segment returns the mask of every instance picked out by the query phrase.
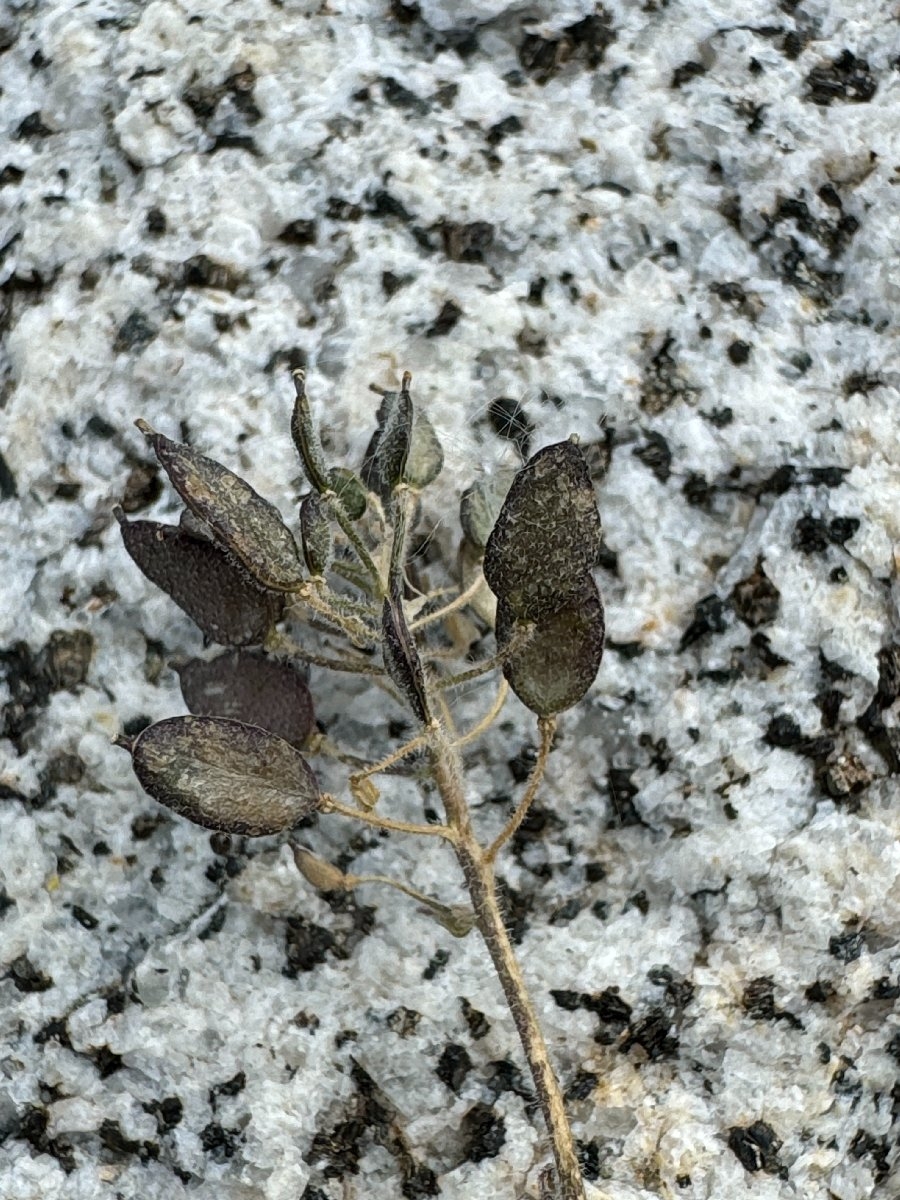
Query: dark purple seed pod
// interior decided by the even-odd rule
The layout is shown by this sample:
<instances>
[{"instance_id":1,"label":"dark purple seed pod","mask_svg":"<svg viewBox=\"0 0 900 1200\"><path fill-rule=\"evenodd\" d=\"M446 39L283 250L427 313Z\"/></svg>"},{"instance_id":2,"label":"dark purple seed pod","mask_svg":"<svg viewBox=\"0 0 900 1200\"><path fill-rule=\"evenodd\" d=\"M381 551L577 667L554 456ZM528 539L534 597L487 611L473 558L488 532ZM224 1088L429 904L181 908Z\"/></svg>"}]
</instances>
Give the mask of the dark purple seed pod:
<instances>
[{"instance_id":1,"label":"dark purple seed pod","mask_svg":"<svg viewBox=\"0 0 900 1200\"><path fill-rule=\"evenodd\" d=\"M283 595L263 588L216 543L189 533L182 528L146 520L128 521L119 507L113 512L119 523L126 551L148 579L167 593L182 610L197 624L206 637L219 644L239 646L261 644L281 616L284 604Z\"/></svg>"},{"instance_id":2,"label":"dark purple seed pod","mask_svg":"<svg viewBox=\"0 0 900 1200\"><path fill-rule=\"evenodd\" d=\"M422 724L427 724L431 718L427 697L423 666L413 637L406 623L400 598L395 596L384 600L382 615L382 644L384 665L389 676L407 700L413 712Z\"/></svg>"},{"instance_id":3,"label":"dark purple seed pod","mask_svg":"<svg viewBox=\"0 0 900 1200\"><path fill-rule=\"evenodd\" d=\"M580 589L583 578L595 566L601 546L601 523L587 465L578 445L566 440L538 451L514 478L485 549L484 574L491 589L521 620L539 620Z\"/></svg>"},{"instance_id":4,"label":"dark purple seed pod","mask_svg":"<svg viewBox=\"0 0 900 1200\"><path fill-rule=\"evenodd\" d=\"M504 664L504 674L516 695L533 712L542 717L549 717L565 711L580 701L593 683L601 663L605 632L604 611L598 588L592 577L584 576L579 591L569 597L566 605L536 621L530 635L510 656ZM499 649L507 646L521 627L509 603L501 598L497 605L496 633Z\"/></svg>"},{"instance_id":5,"label":"dark purple seed pod","mask_svg":"<svg viewBox=\"0 0 900 1200\"><path fill-rule=\"evenodd\" d=\"M323 577L331 564L333 553L333 537L326 509L318 493L312 492L303 499L300 506L300 519L301 541L305 562L311 576Z\"/></svg>"},{"instance_id":6,"label":"dark purple seed pod","mask_svg":"<svg viewBox=\"0 0 900 1200\"><path fill-rule=\"evenodd\" d=\"M262 728L277 735L298 749L303 747L316 727L313 702L303 668L294 662L274 660L261 654L234 650L210 660L192 659L176 666L183 697L190 713L231 719Z\"/></svg>"},{"instance_id":7,"label":"dark purple seed pod","mask_svg":"<svg viewBox=\"0 0 900 1200\"><path fill-rule=\"evenodd\" d=\"M184 444L175 442L152 429L140 419L136 424L145 435L176 490L193 513L209 530L214 539L237 558L257 581L271 590L291 592L297 589L304 579L299 553L292 534L283 521L277 508L258 494L248 483L220 464Z\"/></svg>"},{"instance_id":8,"label":"dark purple seed pod","mask_svg":"<svg viewBox=\"0 0 900 1200\"><path fill-rule=\"evenodd\" d=\"M135 740L132 749L133 768L142 786L152 797L176 813L205 828L243 836L261 836L285 832L319 809L322 797L316 778L301 754L281 738L262 729L236 721L204 716L183 716L163 720L146 728Z\"/></svg>"}]
</instances>

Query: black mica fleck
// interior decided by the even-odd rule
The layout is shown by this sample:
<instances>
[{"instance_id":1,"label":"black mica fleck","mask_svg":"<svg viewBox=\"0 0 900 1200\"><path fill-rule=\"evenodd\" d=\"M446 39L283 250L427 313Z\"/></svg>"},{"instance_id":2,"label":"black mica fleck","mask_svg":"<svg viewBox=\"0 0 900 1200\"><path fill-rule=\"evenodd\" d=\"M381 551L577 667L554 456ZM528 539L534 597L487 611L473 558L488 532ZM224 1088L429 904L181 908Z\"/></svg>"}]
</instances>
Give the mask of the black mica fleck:
<instances>
[{"instance_id":1,"label":"black mica fleck","mask_svg":"<svg viewBox=\"0 0 900 1200\"><path fill-rule=\"evenodd\" d=\"M447 299L436 316L425 330L425 337L432 338L444 336L450 332L458 323L463 314L462 308L452 299Z\"/></svg>"},{"instance_id":2,"label":"black mica fleck","mask_svg":"<svg viewBox=\"0 0 900 1200\"><path fill-rule=\"evenodd\" d=\"M488 415L491 426L496 434L503 439L512 442L516 447L523 460L529 457L532 437L535 427L523 405L513 397L497 397L489 403Z\"/></svg>"},{"instance_id":3,"label":"black mica fleck","mask_svg":"<svg viewBox=\"0 0 900 1200\"><path fill-rule=\"evenodd\" d=\"M33 964L26 954L22 954L12 961L7 969L6 974L12 981L17 990L24 993L37 993L47 991L55 985L52 978Z\"/></svg>"},{"instance_id":4,"label":"black mica fleck","mask_svg":"<svg viewBox=\"0 0 900 1200\"><path fill-rule=\"evenodd\" d=\"M828 953L846 965L860 958L866 944L866 936L864 931L858 931L848 931L840 935L835 935L829 938L828 947Z\"/></svg>"},{"instance_id":5,"label":"black mica fleck","mask_svg":"<svg viewBox=\"0 0 900 1200\"><path fill-rule=\"evenodd\" d=\"M783 1176L787 1173L778 1161L778 1152L782 1143L768 1123L760 1120L748 1126L733 1126L728 1129L728 1146L748 1172L762 1171Z\"/></svg>"},{"instance_id":6,"label":"black mica fleck","mask_svg":"<svg viewBox=\"0 0 900 1200\"><path fill-rule=\"evenodd\" d=\"M461 1124L461 1133L463 1138L465 1158L471 1162L478 1162L488 1158L496 1157L505 1143L506 1138L505 1123L502 1117L495 1113L491 1107L483 1103L477 1103L468 1110Z\"/></svg>"},{"instance_id":7,"label":"black mica fleck","mask_svg":"<svg viewBox=\"0 0 900 1200\"><path fill-rule=\"evenodd\" d=\"M807 99L820 106L829 106L833 101L862 103L870 101L877 90L877 83L871 72L867 61L854 55L850 49L846 49L830 63L814 67L806 77Z\"/></svg>"},{"instance_id":8,"label":"black mica fleck","mask_svg":"<svg viewBox=\"0 0 900 1200\"><path fill-rule=\"evenodd\" d=\"M650 470L660 483L664 483L669 479L671 472L672 453L667 441L661 434L655 431L646 431L644 442L633 450L633 454Z\"/></svg>"},{"instance_id":9,"label":"black mica fleck","mask_svg":"<svg viewBox=\"0 0 900 1200\"><path fill-rule=\"evenodd\" d=\"M435 1072L448 1089L457 1094L473 1066L472 1060L464 1046L455 1043L451 1043L446 1046L439 1059Z\"/></svg>"},{"instance_id":10,"label":"black mica fleck","mask_svg":"<svg viewBox=\"0 0 900 1200\"><path fill-rule=\"evenodd\" d=\"M727 628L726 606L723 600L716 595L712 594L700 600L695 607L693 618L681 638L680 649L685 649L709 634L720 633Z\"/></svg>"}]
</instances>

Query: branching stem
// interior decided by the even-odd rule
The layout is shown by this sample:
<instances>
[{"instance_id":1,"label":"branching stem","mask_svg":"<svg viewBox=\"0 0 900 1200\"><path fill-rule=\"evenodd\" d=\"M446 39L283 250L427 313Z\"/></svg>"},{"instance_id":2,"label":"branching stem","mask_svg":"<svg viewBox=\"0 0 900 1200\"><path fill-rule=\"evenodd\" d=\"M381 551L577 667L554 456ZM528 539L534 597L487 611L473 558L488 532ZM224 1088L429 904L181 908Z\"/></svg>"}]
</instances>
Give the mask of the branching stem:
<instances>
[{"instance_id":1,"label":"branching stem","mask_svg":"<svg viewBox=\"0 0 900 1200\"><path fill-rule=\"evenodd\" d=\"M556 1165L559 1200L586 1200L583 1178L580 1170L575 1142L565 1111L562 1093L552 1065L543 1035L508 934L496 892L493 864L475 837L464 793L460 758L440 727L434 722L428 731L434 778L444 803L449 827L455 833L454 848L463 873L475 915L475 923L482 936L500 981L532 1075L536 1092L549 1133Z\"/></svg>"}]
</instances>

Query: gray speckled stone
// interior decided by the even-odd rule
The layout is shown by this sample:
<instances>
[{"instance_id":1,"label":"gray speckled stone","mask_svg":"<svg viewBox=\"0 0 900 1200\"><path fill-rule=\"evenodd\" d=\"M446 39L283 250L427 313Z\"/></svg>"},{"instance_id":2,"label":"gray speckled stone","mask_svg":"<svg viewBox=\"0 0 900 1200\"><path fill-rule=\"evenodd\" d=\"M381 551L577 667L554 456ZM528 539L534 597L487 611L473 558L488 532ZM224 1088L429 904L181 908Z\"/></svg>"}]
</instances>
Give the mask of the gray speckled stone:
<instances>
[{"instance_id":1,"label":"gray speckled stone","mask_svg":"<svg viewBox=\"0 0 900 1200\"><path fill-rule=\"evenodd\" d=\"M290 365L302 362L333 461L359 462L378 406L367 385L395 386L405 368L447 451L427 512L449 561L456 551L456 496L478 474L516 459L488 419L491 400L517 399L533 424L532 449L576 433L596 457L610 648L589 699L565 718L540 802L545 828L520 840L501 868L527 916L520 951L571 1106L600 1195L863 1200L900 1191L894 1152L900 993L899 708L881 652L898 641L897 570L900 537L896 21L889 3L728 4L507 5L493 0L192 5L171 0L14 4L0 23L4 131L0 183L4 342L0 352L0 706L0 1195L14 1197L394 1200L403 1165L368 1132L358 1143L358 1173L330 1179L322 1141L355 1111L354 1059L371 1077L445 1200L533 1198L546 1153L542 1130L515 1090L498 1090L488 1063L522 1061L479 942L457 940L383 888L337 913L301 883L287 851L265 841L234 878L201 830L159 814L110 740L120 728L184 711L167 657L200 649L191 622L140 577L122 548L110 509L126 493L140 515L171 519L173 494L155 489L135 417L226 462L290 516L300 473L289 435ZM393 872L453 903L461 898L456 869L441 848L395 837L363 841L350 869ZM317 709L334 736L377 756L394 709L314 670ZM534 735L514 700L471 768L473 795L513 794L509 765ZM475 1103L491 1103L507 1135L496 1156L466 1162L463 1119ZM88 631L94 647L87 674L53 659L52 631ZM463 1045L474 1063L456 1095L434 1073L447 1044ZM334 859L352 834L332 816L307 833L311 849ZM422 819L411 784L389 776L382 802L392 813ZM490 693L480 688L460 705L463 728L484 712ZM486 1036L473 1038L458 998L488 1019ZM481 805L477 820L498 829L504 805ZM390 1015L403 1005L421 1016L408 1033Z\"/></svg>"}]
</instances>

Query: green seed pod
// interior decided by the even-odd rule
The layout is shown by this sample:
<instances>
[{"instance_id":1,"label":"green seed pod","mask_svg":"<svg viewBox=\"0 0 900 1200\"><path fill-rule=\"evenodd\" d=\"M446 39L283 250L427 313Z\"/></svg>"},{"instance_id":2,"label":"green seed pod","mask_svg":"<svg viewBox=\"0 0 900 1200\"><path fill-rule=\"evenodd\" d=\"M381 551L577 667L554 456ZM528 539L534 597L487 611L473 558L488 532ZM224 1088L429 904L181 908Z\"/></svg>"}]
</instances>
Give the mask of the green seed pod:
<instances>
[{"instance_id":1,"label":"green seed pod","mask_svg":"<svg viewBox=\"0 0 900 1200\"><path fill-rule=\"evenodd\" d=\"M312 576L324 576L331 562L333 553L333 537L325 507L317 493L313 492L306 496L300 504L300 514L301 544L307 568Z\"/></svg>"},{"instance_id":2,"label":"green seed pod","mask_svg":"<svg viewBox=\"0 0 900 1200\"><path fill-rule=\"evenodd\" d=\"M442 469L444 461L443 450L431 421L424 412L416 409L409 452L404 472L403 482L416 490L421 491L435 479Z\"/></svg>"},{"instance_id":3,"label":"green seed pod","mask_svg":"<svg viewBox=\"0 0 900 1200\"><path fill-rule=\"evenodd\" d=\"M463 530L471 544L483 551L499 516L502 506L517 472L512 468L501 468L491 475L470 485L462 494L460 502L460 520Z\"/></svg>"},{"instance_id":4,"label":"green seed pod","mask_svg":"<svg viewBox=\"0 0 900 1200\"><path fill-rule=\"evenodd\" d=\"M292 374L296 395L291 422L291 435L301 459L307 479L312 487L320 493L328 489L328 473L322 448L313 420L305 388L305 372L301 369L295 369Z\"/></svg>"},{"instance_id":5,"label":"green seed pod","mask_svg":"<svg viewBox=\"0 0 900 1200\"><path fill-rule=\"evenodd\" d=\"M330 490L334 491L350 519L355 521L360 519L365 513L368 503L366 487L355 471L345 467L335 467L328 472L328 483Z\"/></svg>"}]
</instances>

